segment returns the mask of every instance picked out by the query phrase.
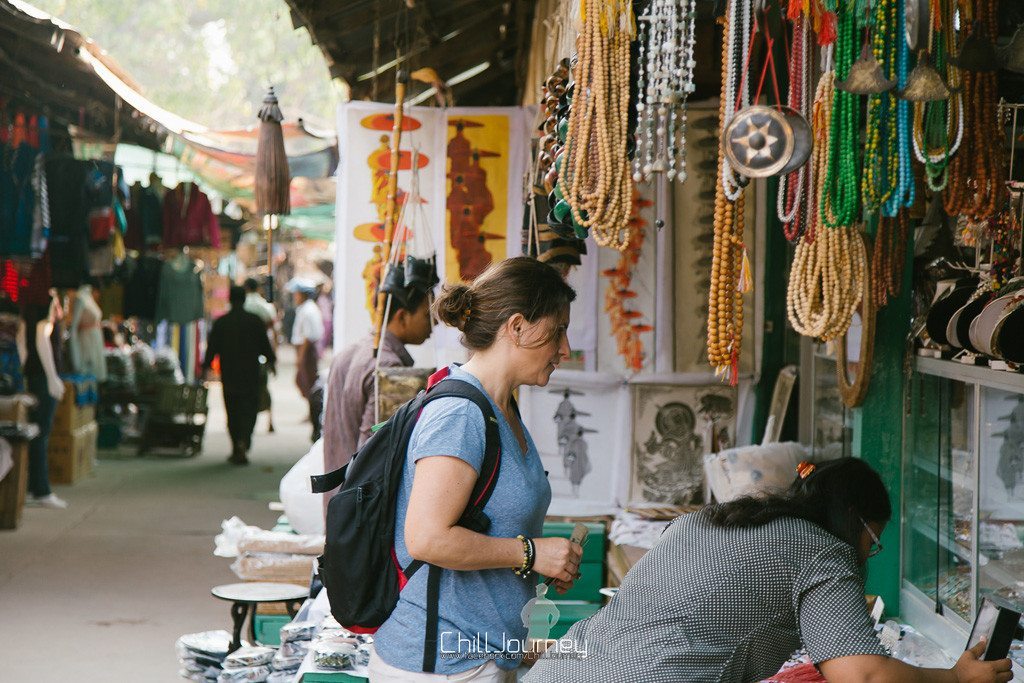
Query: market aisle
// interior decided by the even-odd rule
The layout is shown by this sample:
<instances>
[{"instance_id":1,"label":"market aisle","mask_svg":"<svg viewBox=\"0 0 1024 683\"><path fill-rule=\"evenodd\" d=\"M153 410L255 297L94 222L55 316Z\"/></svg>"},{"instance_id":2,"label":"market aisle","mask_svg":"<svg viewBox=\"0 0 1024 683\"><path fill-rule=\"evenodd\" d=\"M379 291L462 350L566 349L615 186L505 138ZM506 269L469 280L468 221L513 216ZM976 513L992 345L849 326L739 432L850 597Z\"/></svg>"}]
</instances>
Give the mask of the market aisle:
<instances>
[{"instance_id":1,"label":"market aisle","mask_svg":"<svg viewBox=\"0 0 1024 683\"><path fill-rule=\"evenodd\" d=\"M210 419L203 454L193 460L153 455L140 459L129 452L104 452L93 475L73 486L54 489L71 504L67 511L26 509L20 529L0 534L0 633L4 656L0 680L20 683L141 681L178 682L174 642L181 633L230 627L229 606L211 597L208 589L217 584L238 581L229 569L230 560L213 557L213 540L222 520L236 514L248 523L271 527L279 514L268 510L267 501L276 500L279 481L288 468L309 448L310 425L302 420L308 412L294 385L293 355L282 349L281 371L272 386L276 434L267 434L265 414L259 418L249 467L231 466L225 460L230 451L219 385L212 385Z\"/></svg>"}]
</instances>

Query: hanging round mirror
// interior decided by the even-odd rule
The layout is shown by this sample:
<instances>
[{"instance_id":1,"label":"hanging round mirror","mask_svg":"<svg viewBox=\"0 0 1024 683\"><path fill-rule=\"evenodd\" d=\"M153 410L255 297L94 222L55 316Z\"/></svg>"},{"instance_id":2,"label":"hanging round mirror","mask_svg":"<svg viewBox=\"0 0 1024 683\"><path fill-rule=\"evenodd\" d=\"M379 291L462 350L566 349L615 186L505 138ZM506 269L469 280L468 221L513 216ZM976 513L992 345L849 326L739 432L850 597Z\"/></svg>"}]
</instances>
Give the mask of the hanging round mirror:
<instances>
[{"instance_id":1,"label":"hanging round mirror","mask_svg":"<svg viewBox=\"0 0 1024 683\"><path fill-rule=\"evenodd\" d=\"M847 407L852 408L862 405L866 397L869 386L873 363L876 312L871 290L870 269L861 282L862 294L862 301L846 333L836 341L836 359L837 379L840 396Z\"/></svg>"}]
</instances>

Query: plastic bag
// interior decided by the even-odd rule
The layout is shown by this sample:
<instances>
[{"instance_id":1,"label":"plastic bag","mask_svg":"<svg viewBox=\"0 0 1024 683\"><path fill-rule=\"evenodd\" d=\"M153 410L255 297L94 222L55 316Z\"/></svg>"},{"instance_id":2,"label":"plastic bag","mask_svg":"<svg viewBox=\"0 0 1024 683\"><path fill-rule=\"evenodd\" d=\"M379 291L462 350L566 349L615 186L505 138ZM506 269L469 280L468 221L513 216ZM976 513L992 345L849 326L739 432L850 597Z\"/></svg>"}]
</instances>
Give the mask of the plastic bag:
<instances>
[{"instance_id":1,"label":"plastic bag","mask_svg":"<svg viewBox=\"0 0 1024 683\"><path fill-rule=\"evenodd\" d=\"M285 532L260 530L252 531L250 526L243 534L237 545L239 554L250 553L268 553L293 554L317 556L323 553L325 541L324 535L296 534Z\"/></svg>"},{"instance_id":2,"label":"plastic bag","mask_svg":"<svg viewBox=\"0 0 1024 683\"><path fill-rule=\"evenodd\" d=\"M238 553L238 544L248 531L261 531L258 527L247 525L239 517L235 516L222 522L222 533L215 537L215 546L214 555L220 557L237 557Z\"/></svg>"},{"instance_id":3,"label":"plastic bag","mask_svg":"<svg viewBox=\"0 0 1024 683\"><path fill-rule=\"evenodd\" d=\"M183 635L176 641L175 648L179 659L196 658L197 654L218 661L223 661L227 656L231 643L232 636L225 630L216 630Z\"/></svg>"},{"instance_id":4,"label":"plastic bag","mask_svg":"<svg viewBox=\"0 0 1024 683\"><path fill-rule=\"evenodd\" d=\"M295 640L281 644L278 654L283 658L296 658L294 657L304 658L310 649L311 642L306 640Z\"/></svg>"},{"instance_id":5,"label":"plastic bag","mask_svg":"<svg viewBox=\"0 0 1024 683\"><path fill-rule=\"evenodd\" d=\"M305 659L305 654L297 656L285 656L279 651L274 657L271 666L274 671L295 671L300 667Z\"/></svg>"},{"instance_id":6,"label":"plastic bag","mask_svg":"<svg viewBox=\"0 0 1024 683\"><path fill-rule=\"evenodd\" d=\"M303 640L307 641L311 640L317 628L317 623L310 621L294 622L287 624L280 629L280 639L282 644L290 642Z\"/></svg>"},{"instance_id":7,"label":"plastic bag","mask_svg":"<svg viewBox=\"0 0 1024 683\"><path fill-rule=\"evenodd\" d=\"M331 639L318 642L313 646L314 656L314 662L318 668L337 670L349 669L353 667L359 650L359 643L353 639Z\"/></svg>"},{"instance_id":8,"label":"plastic bag","mask_svg":"<svg viewBox=\"0 0 1024 683\"><path fill-rule=\"evenodd\" d=\"M242 580L253 581L270 581L296 583L307 586L313 570L316 558L310 555L281 554L271 553L246 553L239 556L231 566L231 570Z\"/></svg>"},{"instance_id":9,"label":"plastic bag","mask_svg":"<svg viewBox=\"0 0 1024 683\"><path fill-rule=\"evenodd\" d=\"M237 668L252 667L269 664L274 657L276 651L272 648L266 647L249 647L239 649L232 653L224 660L224 668Z\"/></svg>"},{"instance_id":10,"label":"plastic bag","mask_svg":"<svg viewBox=\"0 0 1024 683\"><path fill-rule=\"evenodd\" d=\"M293 529L302 534L323 535L325 530L323 495L311 493L310 476L323 473L325 469L322 438L314 443L307 454L298 460L280 481L279 494L286 515Z\"/></svg>"},{"instance_id":11,"label":"plastic bag","mask_svg":"<svg viewBox=\"0 0 1024 683\"><path fill-rule=\"evenodd\" d=\"M796 477L796 466L807 457L803 445L792 442L785 442L732 448L704 456L704 468L708 481L717 502L728 502L740 497L784 490L790 486Z\"/></svg>"},{"instance_id":12,"label":"plastic bag","mask_svg":"<svg viewBox=\"0 0 1024 683\"><path fill-rule=\"evenodd\" d=\"M217 678L217 683L265 683L272 670L267 666L257 666L255 667L247 667L228 669L224 669Z\"/></svg>"}]
</instances>

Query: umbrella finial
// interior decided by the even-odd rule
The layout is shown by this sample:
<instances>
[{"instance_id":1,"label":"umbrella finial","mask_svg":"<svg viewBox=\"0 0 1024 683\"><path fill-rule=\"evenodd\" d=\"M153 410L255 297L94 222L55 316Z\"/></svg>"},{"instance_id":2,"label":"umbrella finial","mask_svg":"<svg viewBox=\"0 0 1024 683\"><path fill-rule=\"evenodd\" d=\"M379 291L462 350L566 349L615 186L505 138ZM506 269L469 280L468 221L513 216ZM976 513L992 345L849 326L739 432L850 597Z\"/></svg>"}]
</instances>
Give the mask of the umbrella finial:
<instances>
[{"instance_id":1,"label":"umbrella finial","mask_svg":"<svg viewBox=\"0 0 1024 683\"><path fill-rule=\"evenodd\" d=\"M259 120L264 121L271 121L282 122L284 118L279 105L273 86L269 86L268 91L264 98L263 103L258 113Z\"/></svg>"}]
</instances>

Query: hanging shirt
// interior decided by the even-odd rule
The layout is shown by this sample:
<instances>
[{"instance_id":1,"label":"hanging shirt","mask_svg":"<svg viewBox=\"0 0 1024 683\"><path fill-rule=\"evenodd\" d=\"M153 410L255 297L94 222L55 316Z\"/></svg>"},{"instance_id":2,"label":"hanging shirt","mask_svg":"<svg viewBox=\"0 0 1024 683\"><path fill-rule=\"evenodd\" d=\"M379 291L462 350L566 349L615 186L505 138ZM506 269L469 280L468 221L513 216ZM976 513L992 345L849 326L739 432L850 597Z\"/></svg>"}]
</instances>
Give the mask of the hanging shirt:
<instances>
[{"instance_id":1,"label":"hanging shirt","mask_svg":"<svg viewBox=\"0 0 1024 683\"><path fill-rule=\"evenodd\" d=\"M202 318L204 314L203 289L201 279L194 262L187 258L178 258L172 261L164 263L161 270L159 289L155 313L155 320L164 320L182 325Z\"/></svg>"},{"instance_id":2,"label":"hanging shirt","mask_svg":"<svg viewBox=\"0 0 1024 683\"><path fill-rule=\"evenodd\" d=\"M164 195L162 216L163 228L163 247L174 247L208 245L217 248L221 246L219 221L213 211L208 197L193 183L187 191L184 183Z\"/></svg>"},{"instance_id":3,"label":"hanging shirt","mask_svg":"<svg viewBox=\"0 0 1024 683\"><path fill-rule=\"evenodd\" d=\"M126 269L126 276L127 284L125 289L124 312L125 317L135 317L145 320L155 321L157 302L159 294L162 269L164 264L163 260L155 256L143 256L136 260L129 261L130 265Z\"/></svg>"},{"instance_id":4,"label":"hanging shirt","mask_svg":"<svg viewBox=\"0 0 1024 683\"><path fill-rule=\"evenodd\" d=\"M147 246L160 244L163 238L162 200L154 187L143 187L138 183L131 187L131 199L129 207L126 212L127 228L124 239L127 248L141 251Z\"/></svg>"},{"instance_id":5,"label":"hanging shirt","mask_svg":"<svg viewBox=\"0 0 1024 683\"><path fill-rule=\"evenodd\" d=\"M319 308L314 300L306 300L297 308L291 338L292 344L298 346L307 341L315 343L321 339L324 333L324 325L322 316Z\"/></svg>"},{"instance_id":6,"label":"hanging shirt","mask_svg":"<svg viewBox=\"0 0 1024 683\"><path fill-rule=\"evenodd\" d=\"M51 255L52 286L59 288L77 288L85 277L87 268L86 257L88 252L87 221L88 206L85 197L86 163L69 157L53 157L46 160L46 168L48 191L50 202L50 217L51 229L49 246Z\"/></svg>"}]
</instances>

